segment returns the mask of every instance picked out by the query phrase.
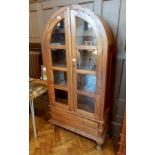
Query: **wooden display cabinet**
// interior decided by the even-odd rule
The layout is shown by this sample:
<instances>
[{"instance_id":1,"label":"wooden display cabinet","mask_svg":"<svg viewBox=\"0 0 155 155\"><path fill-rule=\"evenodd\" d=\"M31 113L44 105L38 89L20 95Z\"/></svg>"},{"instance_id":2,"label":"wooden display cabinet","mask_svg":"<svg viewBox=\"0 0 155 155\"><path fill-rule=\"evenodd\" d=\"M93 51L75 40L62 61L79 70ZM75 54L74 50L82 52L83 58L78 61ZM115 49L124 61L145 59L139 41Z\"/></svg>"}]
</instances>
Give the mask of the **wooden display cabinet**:
<instances>
[{"instance_id":1,"label":"wooden display cabinet","mask_svg":"<svg viewBox=\"0 0 155 155\"><path fill-rule=\"evenodd\" d=\"M108 114L110 110L110 89L112 65L114 46L111 30L104 20L97 16L91 11L78 5L72 5L61 8L53 14L46 27L43 42L43 48L44 60L47 70L48 86L51 111L51 122L54 124L89 138L95 140L99 146L103 144L107 126Z\"/></svg>"}]
</instances>

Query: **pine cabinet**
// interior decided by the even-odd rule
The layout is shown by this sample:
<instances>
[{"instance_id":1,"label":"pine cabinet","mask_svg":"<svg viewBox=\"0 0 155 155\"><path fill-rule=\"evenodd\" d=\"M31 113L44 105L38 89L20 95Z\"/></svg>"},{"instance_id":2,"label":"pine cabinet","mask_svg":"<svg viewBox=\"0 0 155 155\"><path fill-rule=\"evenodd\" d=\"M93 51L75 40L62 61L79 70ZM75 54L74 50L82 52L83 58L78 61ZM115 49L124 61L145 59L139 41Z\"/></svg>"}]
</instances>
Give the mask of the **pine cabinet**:
<instances>
[{"instance_id":1,"label":"pine cabinet","mask_svg":"<svg viewBox=\"0 0 155 155\"><path fill-rule=\"evenodd\" d=\"M97 16L91 11L78 5L71 5L58 9L52 16L48 22L44 33L43 46L44 61L47 69L48 86L51 112L51 122L54 124L96 141L99 146L104 142L105 135L107 128L108 115L110 111L111 104L110 101L112 64L114 52L114 43L111 31L107 23L101 18Z\"/></svg>"}]
</instances>

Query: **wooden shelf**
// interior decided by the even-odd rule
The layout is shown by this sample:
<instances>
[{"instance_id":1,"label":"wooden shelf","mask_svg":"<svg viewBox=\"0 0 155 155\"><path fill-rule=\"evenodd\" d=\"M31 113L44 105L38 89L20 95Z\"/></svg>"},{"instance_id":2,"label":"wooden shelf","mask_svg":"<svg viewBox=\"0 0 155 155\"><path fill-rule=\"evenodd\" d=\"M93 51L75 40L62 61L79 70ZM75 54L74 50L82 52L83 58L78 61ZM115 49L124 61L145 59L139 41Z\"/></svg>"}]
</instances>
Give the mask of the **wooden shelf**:
<instances>
[{"instance_id":1,"label":"wooden shelf","mask_svg":"<svg viewBox=\"0 0 155 155\"><path fill-rule=\"evenodd\" d=\"M61 67L53 67L52 65L51 69L53 70L62 71L67 71L67 68Z\"/></svg>"},{"instance_id":2,"label":"wooden shelf","mask_svg":"<svg viewBox=\"0 0 155 155\"><path fill-rule=\"evenodd\" d=\"M76 37L97 37L94 35L76 35Z\"/></svg>"},{"instance_id":3,"label":"wooden shelf","mask_svg":"<svg viewBox=\"0 0 155 155\"><path fill-rule=\"evenodd\" d=\"M97 46L93 46L85 45L77 45L77 49L84 49L89 50L93 50L97 49Z\"/></svg>"},{"instance_id":4,"label":"wooden shelf","mask_svg":"<svg viewBox=\"0 0 155 155\"><path fill-rule=\"evenodd\" d=\"M68 88L60 85L55 85L54 83L54 88L61 90L68 91Z\"/></svg>"},{"instance_id":5,"label":"wooden shelf","mask_svg":"<svg viewBox=\"0 0 155 155\"><path fill-rule=\"evenodd\" d=\"M86 92L79 90L77 90L76 93L80 95L88 96L92 97L96 97L96 94L94 93Z\"/></svg>"},{"instance_id":6,"label":"wooden shelf","mask_svg":"<svg viewBox=\"0 0 155 155\"><path fill-rule=\"evenodd\" d=\"M77 73L84 74L91 74L96 75L96 71L89 70L85 70L77 69L77 71L76 69Z\"/></svg>"},{"instance_id":7,"label":"wooden shelf","mask_svg":"<svg viewBox=\"0 0 155 155\"><path fill-rule=\"evenodd\" d=\"M78 92L82 92L86 94L85 95L89 94L93 94L97 92L96 91L95 89L91 89L82 87L80 88L76 88L80 91Z\"/></svg>"},{"instance_id":8,"label":"wooden shelf","mask_svg":"<svg viewBox=\"0 0 155 155\"><path fill-rule=\"evenodd\" d=\"M66 49L66 45L60 45L62 44L58 45L51 44L48 46L52 49Z\"/></svg>"},{"instance_id":9,"label":"wooden shelf","mask_svg":"<svg viewBox=\"0 0 155 155\"><path fill-rule=\"evenodd\" d=\"M63 104L68 105L68 100L66 99L58 99L58 101L54 103L59 104Z\"/></svg>"},{"instance_id":10,"label":"wooden shelf","mask_svg":"<svg viewBox=\"0 0 155 155\"><path fill-rule=\"evenodd\" d=\"M54 82L54 86L58 87L62 87L66 89L67 89L67 82L65 81L63 82L59 83L61 82L58 83Z\"/></svg>"}]
</instances>

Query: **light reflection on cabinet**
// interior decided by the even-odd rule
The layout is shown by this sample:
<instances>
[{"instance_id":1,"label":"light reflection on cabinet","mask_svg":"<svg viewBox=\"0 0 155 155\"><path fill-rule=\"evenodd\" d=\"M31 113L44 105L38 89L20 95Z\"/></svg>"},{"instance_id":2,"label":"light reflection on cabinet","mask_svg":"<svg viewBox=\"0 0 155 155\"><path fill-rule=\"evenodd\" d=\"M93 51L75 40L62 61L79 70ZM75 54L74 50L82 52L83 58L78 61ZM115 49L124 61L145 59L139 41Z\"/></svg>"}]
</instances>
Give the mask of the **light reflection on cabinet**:
<instances>
[{"instance_id":1,"label":"light reflection on cabinet","mask_svg":"<svg viewBox=\"0 0 155 155\"><path fill-rule=\"evenodd\" d=\"M76 34L77 45L87 45L89 46L96 45L96 36L93 29L92 28L91 24L86 21L85 21L82 19L78 17L76 17L76 26L77 36Z\"/></svg>"},{"instance_id":2,"label":"light reflection on cabinet","mask_svg":"<svg viewBox=\"0 0 155 155\"><path fill-rule=\"evenodd\" d=\"M83 91L95 93L96 91L96 75L86 74L77 74L77 89Z\"/></svg>"},{"instance_id":3,"label":"light reflection on cabinet","mask_svg":"<svg viewBox=\"0 0 155 155\"><path fill-rule=\"evenodd\" d=\"M96 62L97 50L78 50L77 53L77 68L79 69L92 70L96 70Z\"/></svg>"},{"instance_id":4,"label":"light reflection on cabinet","mask_svg":"<svg viewBox=\"0 0 155 155\"><path fill-rule=\"evenodd\" d=\"M65 33L64 26L65 28L64 24L64 20L61 20L61 21L57 23L57 24L54 28L53 32L51 36L51 45L64 45L65 43Z\"/></svg>"}]
</instances>

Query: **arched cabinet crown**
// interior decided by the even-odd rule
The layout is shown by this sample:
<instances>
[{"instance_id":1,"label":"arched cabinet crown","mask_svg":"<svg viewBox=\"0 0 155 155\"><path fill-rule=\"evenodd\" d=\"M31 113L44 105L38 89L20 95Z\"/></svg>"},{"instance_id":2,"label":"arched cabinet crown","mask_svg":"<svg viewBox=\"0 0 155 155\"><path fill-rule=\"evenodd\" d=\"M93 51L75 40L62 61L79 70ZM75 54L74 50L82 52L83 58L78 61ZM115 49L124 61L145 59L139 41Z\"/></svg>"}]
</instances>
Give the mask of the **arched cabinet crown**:
<instances>
[{"instance_id":1,"label":"arched cabinet crown","mask_svg":"<svg viewBox=\"0 0 155 155\"><path fill-rule=\"evenodd\" d=\"M51 121L55 124L70 130L94 140L99 144L103 144L106 128L106 124L109 108L110 110L110 105L109 101L111 73L113 53L113 38L109 27L103 19L101 19L88 9L77 5L70 5L62 8L55 12L47 24L44 35L43 44L44 59L47 70L48 83L51 112Z\"/></svg>"}]
</instances>

